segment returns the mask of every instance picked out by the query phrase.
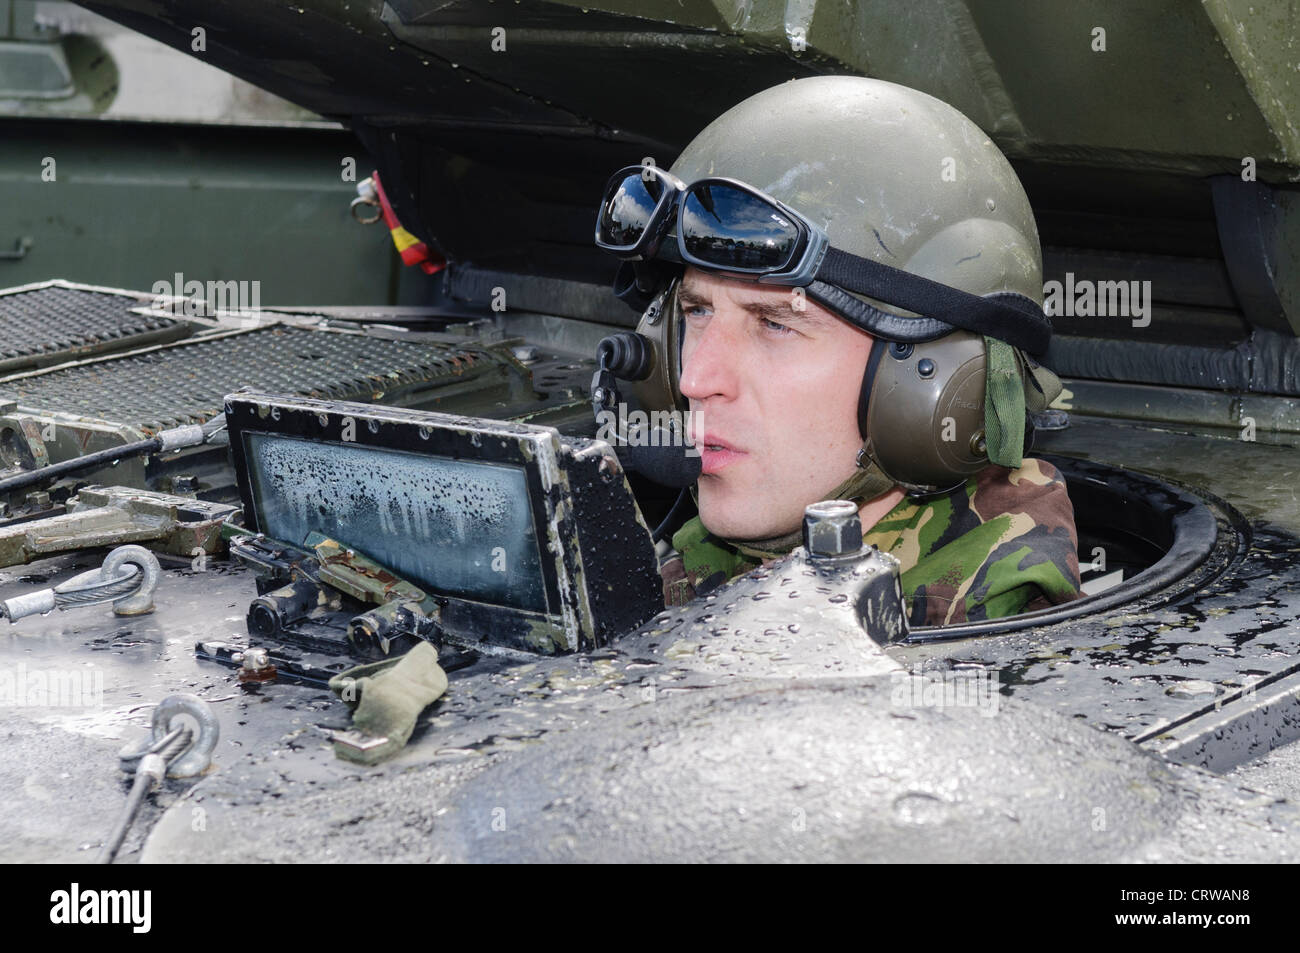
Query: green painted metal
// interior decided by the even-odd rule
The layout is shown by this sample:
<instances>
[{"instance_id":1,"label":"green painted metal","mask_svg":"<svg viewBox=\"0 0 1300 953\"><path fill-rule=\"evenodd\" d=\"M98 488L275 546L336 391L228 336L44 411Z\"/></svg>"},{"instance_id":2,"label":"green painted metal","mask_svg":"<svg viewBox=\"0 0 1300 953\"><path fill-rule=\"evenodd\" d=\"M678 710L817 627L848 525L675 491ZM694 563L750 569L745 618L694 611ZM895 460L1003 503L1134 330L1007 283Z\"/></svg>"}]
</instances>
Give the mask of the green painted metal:
<instances>
[{"instance_id":1,"label":"green painted metal","mask_svg":"<svg viewBox=\"0 0 1300 953\"><path fill-rule=\"evenodd\" d=\"M1115 164L1198 174L1240 171L1242 158L1252 157L1276 179L1300 180L1300 45L1294 7L1262 0L1208 0L1200 6L1181 0L1099 0L1085 4L1036 0L880 0L846 3L821 0L721 0L680 3L675 0L558 0L554 2L465 6L398 0L384 19L398 38L451 59L476 75L498 78L579 113L608 120L623 111L623 128L643 126L659 118L626 116L625 90L621 83L578 85L590 65L609 55L637 56L656 46L666 70L654 76L655 95L677 100L692 115L703 103L717 113L736 101L756 72L772 81L803 72L851 72L897 82L930 93L970 115L1012 158L1048 158L1071 163ZM540 59L574 52L571 70L539 70ZM489 41L490 24L501 24L508 46L494 51Z\"/></svg>"},{"instance_id":2,"label":"green painted metal","mask_svg":"<svg viewBox=\"0 0 1300 953\"><path fill-rule=\"evenodd\" d=\"M249 0L198 10L174 0L87 0L87 6L182 49L195 22L226 31L232 43L207 59L324 115L382 115L422 121L474 118L480 125L528 121L603 138L614 136L681 146L710 119L749 94L787 78L820 73L856 73L912 86L949 102L986 130L1010 157L1203 174L1240 171L1243 157L1254 158L1267 181L1300 181L1300 50L1294 6L1262 0L1093 0L1087 4L1053 0L522 0L515 2L397 0L369 7L346 0L317 0L294 7Z\"/></svg>"},{"instance_id":3,"label":"green painted metal","mask_svg":"<svg viewBox=\"0 0 1300 953\"><path fill-rule=\"evenodd\" d=\"M372 171L358 143L345 132L313 129L250 129L81 121L9 121L0 123L0 250L13 255L21 243L27 246L23 257L0 260L0 285L8 287L59 277L104 286L150 291L159 281L174 282L175 272L200 281L260 281L260 305L369 304L397 303L403 281L417 285L437 280L399 272L400 267L386 228L356 225L347 211L356 185L344 179L345 159L355 160L357 179Z\"/></svg>"}]
</instances>

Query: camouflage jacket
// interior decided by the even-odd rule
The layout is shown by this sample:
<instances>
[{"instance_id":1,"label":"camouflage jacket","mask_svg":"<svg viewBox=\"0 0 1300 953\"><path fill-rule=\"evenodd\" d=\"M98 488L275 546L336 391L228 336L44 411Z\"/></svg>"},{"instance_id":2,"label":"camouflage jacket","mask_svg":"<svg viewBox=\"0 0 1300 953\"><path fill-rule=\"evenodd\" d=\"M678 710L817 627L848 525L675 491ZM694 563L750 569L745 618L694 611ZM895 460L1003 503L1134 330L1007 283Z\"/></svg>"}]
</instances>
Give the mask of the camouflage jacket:
<instances>
[{"instance_id":1,"label":"camouflage jacket","mask_svg":"<svg viewBox=\"0 0 1300 953\"><path fill-rule=\"evenodd\" d=\"M1061 474L1045 461L1026 459L1016 470L990 465L948 495L919 499L906 497L864 534L864 541L900 560L900 579L912 625L940 625L997 618L1068 602L1081 596L1073 509ZM661 566L666 605L679 605L760 564L705 531L697 516L672 537L676 553Z\"/></svg>"}]
</instances>

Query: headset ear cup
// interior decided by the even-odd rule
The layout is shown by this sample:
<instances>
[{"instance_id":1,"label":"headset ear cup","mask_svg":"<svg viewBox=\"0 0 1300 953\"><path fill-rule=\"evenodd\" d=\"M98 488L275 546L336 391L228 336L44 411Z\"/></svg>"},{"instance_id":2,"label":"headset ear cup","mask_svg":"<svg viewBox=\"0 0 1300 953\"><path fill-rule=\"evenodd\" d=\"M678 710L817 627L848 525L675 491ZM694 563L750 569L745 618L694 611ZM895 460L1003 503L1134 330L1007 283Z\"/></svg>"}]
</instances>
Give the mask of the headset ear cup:
<instances>
[{"instance_id":1,"label":"headset ear cup","mask_svg":"<svg viewBox=\"0 0 1300 953\"><path fill-rule=\"evenodd\" d=\"M679 386L681 362L682 328L680 309L677 304L676 291L679 279L672 279L654 300L659 307L652 311L647 309L637 327L637 333L646 339L653 355L648 378L630 384L628 389L638 407L647 412L670 410L686 411L689 403L681 396Z\"/></svg>"},{"instance_id":2,"label":"headset ear cup","mask_svg":"<svg viewBox=\"0 0 1300 953\"><path fill-rule=\"evenodd\" d=\"M912 493L931 493L954 488L989 464L981 438L984 427L986 361L982 336L967 332L955 332L934 341L913 345L893 345L880 348L882 355L871 388L867 411L867 432L871 455L882 471Z\"/></svg>"}]
</instances>

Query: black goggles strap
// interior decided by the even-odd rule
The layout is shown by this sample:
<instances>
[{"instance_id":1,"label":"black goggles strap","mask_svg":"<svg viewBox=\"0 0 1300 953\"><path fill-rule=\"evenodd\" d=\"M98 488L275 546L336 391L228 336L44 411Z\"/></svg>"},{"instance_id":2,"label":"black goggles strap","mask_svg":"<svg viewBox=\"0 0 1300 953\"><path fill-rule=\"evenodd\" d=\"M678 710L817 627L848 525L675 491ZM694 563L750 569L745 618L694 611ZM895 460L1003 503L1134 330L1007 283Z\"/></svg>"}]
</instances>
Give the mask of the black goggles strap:
<instances>
[{"instance_id":1,"label":"black goggles strap","mask_svg":"<svg viewBox=\"0 0 1300 953\"><path fill-rule=\"evenodd\" d=\"M807 295L873 335L904 343L920 343L937 339L958 328L997 338L1033 355L1044 355L1053 333L1050 322L1036 302L1016 292L1000 292L981 297L832 247L827 249L816 278L806 289ZM901 317L883 311L846 293L851 290L917 313L920 317Z\"/></svg>"}]
</instances>

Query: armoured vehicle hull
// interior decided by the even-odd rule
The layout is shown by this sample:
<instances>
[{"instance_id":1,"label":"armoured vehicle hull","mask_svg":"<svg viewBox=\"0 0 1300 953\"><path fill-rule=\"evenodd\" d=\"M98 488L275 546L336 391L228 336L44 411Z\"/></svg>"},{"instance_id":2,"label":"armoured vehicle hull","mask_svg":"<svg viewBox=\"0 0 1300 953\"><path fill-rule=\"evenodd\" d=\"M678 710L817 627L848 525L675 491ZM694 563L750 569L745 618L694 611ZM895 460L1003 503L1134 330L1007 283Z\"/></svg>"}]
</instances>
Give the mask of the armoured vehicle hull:
<instances>
[{"instance_id":1,"label":"armoured vehicle hull","mask_svg":"<svg viewBox=\"0 0 1300 953\"><path fill-rule=\"evenodd\" d=\"M126 1L86 6L183 50L198 26L217 36L208 61L319 114L347 121L371 150L401 222L451 261L427 299L412 308L287 307L255 315L166 315L150 295L59 284L0 295L0 312L21 321L24 296L69 294L68 309L124 331L94 341L18 348L0 380L0 431L12 472L222 417L225 396L242 388L551 427L573 441L594 435L589 392L598 340L637 321L607 290L615 269L590 248L591 208L607 173L649 155L666 167L687 139L723 108L783 78L854 71L919 87L962 108L1006 151L1025 183L1039 221L1058 334L1048 359L1068 388L1035 446L1066 473L1080 531L1080 557L1098 593L1072 607L950 631L905 627L890 562L869 550L832 565L802 550L696 601L560 655L493 651L488 630L396 758L368 769L335 758L328 741L348 716L317 679L243 683L212 657L251 645L245 612L263 588L245 565L174 545L149 616L110 619L102 607L16 621L3 657L15 678L86 671L103 689L95 705L16 704L4 713L9 797L41 809L5 812L0 828L18 860L79 859L102 841L122 792L112 754L141 731L152 703L178 689L207 698L222 723L212 771L198 781L172 782L141 815L120 856L144 861L445 860L1295 861L1300 845L1294 783L1284 771L1300 733L1300 511L1293 486L1300 435L1293 184L1299 174L1292 25L1225 1L1188 10L1110 5L1051 12L1030 4L694 4L629 8L617 3L209 5ZM32 499L11 495L4 541L28 563L3 570L2 600L95 566L126 526L165 538L137 507L98 537L83 522L67 546L15 533L27 520L77 512L78 480L234 504L237 478L223 449L207 445L88 472ZM642 527L606 544L643 549L674 494L613 470L636 502ZM281 673L337 671L342 662L303 645L273 646ZM1145 303L1117 315L1075 291L1110 284Z\"/></svg>"}]
</instances>

